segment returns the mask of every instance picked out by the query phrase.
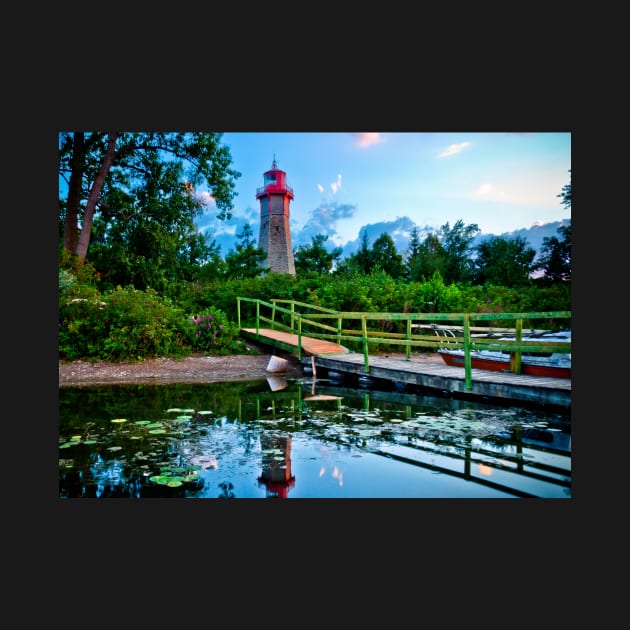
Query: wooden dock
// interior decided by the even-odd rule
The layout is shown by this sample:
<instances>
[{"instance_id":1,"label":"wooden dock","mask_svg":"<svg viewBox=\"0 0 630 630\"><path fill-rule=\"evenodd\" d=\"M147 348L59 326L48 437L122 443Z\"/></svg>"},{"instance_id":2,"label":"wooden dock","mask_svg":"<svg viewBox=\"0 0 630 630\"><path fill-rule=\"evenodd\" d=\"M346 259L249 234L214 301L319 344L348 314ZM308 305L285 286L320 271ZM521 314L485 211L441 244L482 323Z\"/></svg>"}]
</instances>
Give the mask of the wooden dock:
<instances>
[{"instance_id":1,"label":"wooden dock","mask_svg":"<svg viewBox=\"0 0 630 630\"><path fill-rule=\"evenodd\" d=\"M350 352L347 348L331 342L302 336L302 353L312 356L316 367L345 374L354 378L367 377L413 386L427 387L451 394L483 398L494 398L557 406L568 410L571 404L571 380L496 372L486 370L472 369L472 388L466 390L464 368L448 366L442 362L427 360L418 355L412 355L410 359L375 355L369 355L369 372L365 372L365 358L363 354ZM298 348L298 335L271 329L249 329L240 329L243 335L266 345L279 348L290 353L296 353Z\"/></svg>"},{"instance_id":2,"label":"wooden dock","mask_svg":"<svg viewBox=\"0 0 630 630\"><path fill-rule=\"evenodd\" d=\"M288 352L293 353L297 352L299 340L298 335L273 329L264 328L258 329L258 336L255 328L241 328L241 334L246 337L264 344L279 348ZM303 336L302 337L302 350L304 354L317 356L341 353L347 353L350 351L345 347L329 341Z\"/></svg>"}]
</instances>

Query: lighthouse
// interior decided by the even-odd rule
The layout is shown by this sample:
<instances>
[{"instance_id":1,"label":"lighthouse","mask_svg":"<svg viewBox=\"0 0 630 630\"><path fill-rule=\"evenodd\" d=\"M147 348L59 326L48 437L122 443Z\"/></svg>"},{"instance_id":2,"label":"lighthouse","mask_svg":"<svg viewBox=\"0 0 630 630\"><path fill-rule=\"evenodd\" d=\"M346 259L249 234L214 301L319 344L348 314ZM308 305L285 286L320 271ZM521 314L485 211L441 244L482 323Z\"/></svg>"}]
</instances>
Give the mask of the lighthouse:
<instances>
[{"instance_id":1,"label":"lighthouse","mask_svg":"<svg viewBox=\"0 0 630 630\"><path fill-rule=\"evenodd\" d=\"M266 252L267 259L265 264L271 271L295 275L295 269L289 223L290 213L290 203L294 196L293 190L286 182L286 173L278 168L274 155L271 169L263 173L263 186L256 191L256 198L260 200L260 229L258 246Z\"/></svg>"}]
</instances>

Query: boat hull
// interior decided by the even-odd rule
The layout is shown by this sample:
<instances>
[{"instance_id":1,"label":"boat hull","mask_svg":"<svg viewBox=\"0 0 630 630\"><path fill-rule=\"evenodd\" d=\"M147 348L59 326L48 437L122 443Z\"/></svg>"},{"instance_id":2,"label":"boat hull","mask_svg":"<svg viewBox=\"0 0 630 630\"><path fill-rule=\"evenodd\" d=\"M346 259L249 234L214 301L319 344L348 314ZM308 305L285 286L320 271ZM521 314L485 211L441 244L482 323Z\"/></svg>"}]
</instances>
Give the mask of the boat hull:
<instances>
[{"instance_id":1,"label":"boat hull","mask_svg":"<svg viewBox=\"0 0 630 630\"><path fill-rule=\"evenodd\" d=\"M571 368L567 367L551 365L541 365L528 363L523 359L521 359L521 374L542 377L565 378L571 379ZM471 354L471 368L480 369L508 373L512 373L509 360L503 360L496 358L487 358ZM457 367L464 367L464 354L455 352L438 350L438 352L447 365Z\"/></svg>"}]
</instances>

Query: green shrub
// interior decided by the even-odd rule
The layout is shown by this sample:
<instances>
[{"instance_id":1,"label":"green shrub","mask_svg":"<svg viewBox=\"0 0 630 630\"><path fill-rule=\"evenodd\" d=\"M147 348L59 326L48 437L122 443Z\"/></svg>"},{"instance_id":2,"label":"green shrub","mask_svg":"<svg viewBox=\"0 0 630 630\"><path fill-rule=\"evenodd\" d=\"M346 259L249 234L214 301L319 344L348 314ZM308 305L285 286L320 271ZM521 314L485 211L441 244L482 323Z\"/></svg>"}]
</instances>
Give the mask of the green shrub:
<instances>
[{"instance_id":1,"label":"green shrub","mask_svg":"<svg viewBox=\"0 0 630 630\"><path fill-rule=\"evenodd\" d=\"M229 322L224 312L213 307L208 307L200 313L188 318L186 330L188 341L193 350L215 354L219 355L245 351L245 342L239 338L239 329L237 324Z\"/></svg>"},{"instance_id":2,"label":"green shrub","mask_svg":"<svg viewBox=\"0 0 630 630\"><path fill-rule=\"evenodd\" d=\"M150 290L144 292L133 289L123 289L119 287L114 291L104 294L101 301L82 299L73 301L60 307L59 348L60 357L70 360L85 358L115 361L137 360L166 356L181 356L190 353L190 347L187 343L185 326L186 318L182 311Z\"/></svg>"},{"instance_id":3,"label":"green shrub","mask_svg":"<svg viewBox=\"0 0 630 630\"><path fill-rule=\"evenodd\" d=\"M83 298L76 298L60 305L59 312L58 345L60 358L70 360L93 357L100 358L101 352L103 311L104 307L99 300L90 300Z\"/></svg>"}]
</instances>

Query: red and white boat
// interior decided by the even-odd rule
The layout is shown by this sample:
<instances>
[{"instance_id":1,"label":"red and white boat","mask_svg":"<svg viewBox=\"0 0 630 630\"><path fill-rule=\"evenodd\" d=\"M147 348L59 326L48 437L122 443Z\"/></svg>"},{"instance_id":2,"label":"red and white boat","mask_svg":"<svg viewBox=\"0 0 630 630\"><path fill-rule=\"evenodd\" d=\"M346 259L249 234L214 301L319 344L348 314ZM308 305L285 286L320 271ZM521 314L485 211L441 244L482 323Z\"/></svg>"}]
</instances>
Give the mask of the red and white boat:
<instances>
[{"instance_id":1,"label":"red and white boat","mask_svg":"<svg viewBox=\"0 0 630 630\"><path fill-rule=\"evenodd\" d=\"M521 374L536 376L562 378L571 378L571 352L521 352ZM508 351L496 350L476 350L470 352L472 368L504 372L512 372L510 359L512 354ZM534 341L571 343L571 331L566 329L561 331L545 331L530 335L524 335L521 341ZM465 356L463 349L450 349L446 348L439 348L438 352L448 366L464 367ZM498 340L509 341L515 341L515 336L498 337Z\"/></svg>"}]
</instances>

